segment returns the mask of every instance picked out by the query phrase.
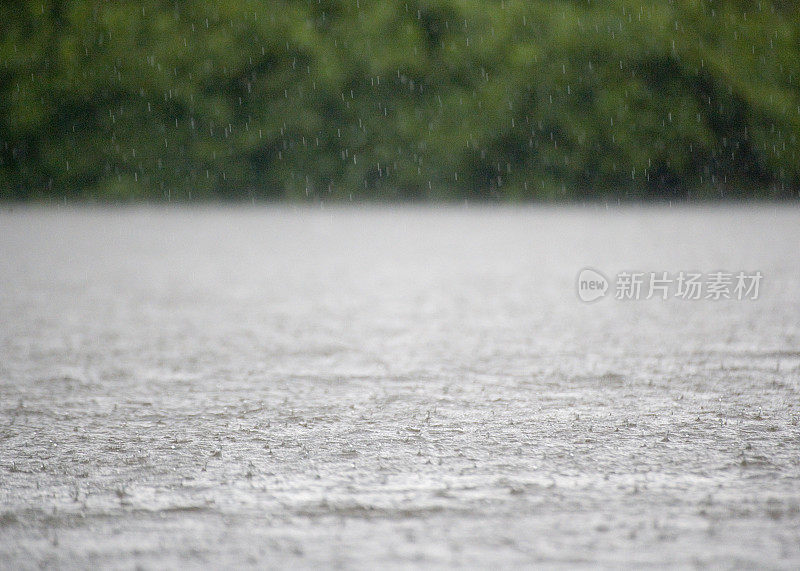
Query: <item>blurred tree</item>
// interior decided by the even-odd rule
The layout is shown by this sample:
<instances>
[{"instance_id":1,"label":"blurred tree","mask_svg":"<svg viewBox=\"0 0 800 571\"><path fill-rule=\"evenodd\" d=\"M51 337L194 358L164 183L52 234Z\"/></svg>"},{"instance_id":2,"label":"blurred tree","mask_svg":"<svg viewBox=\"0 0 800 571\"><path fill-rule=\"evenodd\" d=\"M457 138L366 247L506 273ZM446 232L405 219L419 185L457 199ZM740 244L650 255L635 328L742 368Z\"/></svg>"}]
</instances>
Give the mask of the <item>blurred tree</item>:
<instances>
[{"instance_id":1,"label":"blurred tree","mask_svg":"<svg viewBox=\"0 0 800 571\"><path fill-rule=\"evenodd\" d=\"M245 199L419 199L484 198L510 200L537 198L797 196L800 185L798 138L800 134L800 22L793 2L735 0L608 1L438 0L191 0L181 1L22 0L0 6L0 198L18 200L54 198L180 200L218 198Z\"/></svg>"}]
</instances>

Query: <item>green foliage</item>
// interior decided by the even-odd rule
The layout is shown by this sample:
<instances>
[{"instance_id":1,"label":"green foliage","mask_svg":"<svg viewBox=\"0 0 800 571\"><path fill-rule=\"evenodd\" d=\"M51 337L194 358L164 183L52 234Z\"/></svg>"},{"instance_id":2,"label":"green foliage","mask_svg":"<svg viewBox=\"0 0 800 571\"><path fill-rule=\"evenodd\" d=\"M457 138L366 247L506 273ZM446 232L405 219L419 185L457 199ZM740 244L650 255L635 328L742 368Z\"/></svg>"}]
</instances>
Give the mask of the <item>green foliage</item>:
<instances>
[{"instance_id":1,"label":"green foliage","mask_svg":"<svg viewBox=\"0 0 800 571\"><path fill-rule=\"evenodd\" d=\"M412 199L491 198L495 199L720 196L796 196L800 187L800 24L792 3L742 0L601 1L449 0L245 0L131 1L24 0L0 4L0 198L17 200L61 198L103 199Z\"/></svg>"}]
</instances>

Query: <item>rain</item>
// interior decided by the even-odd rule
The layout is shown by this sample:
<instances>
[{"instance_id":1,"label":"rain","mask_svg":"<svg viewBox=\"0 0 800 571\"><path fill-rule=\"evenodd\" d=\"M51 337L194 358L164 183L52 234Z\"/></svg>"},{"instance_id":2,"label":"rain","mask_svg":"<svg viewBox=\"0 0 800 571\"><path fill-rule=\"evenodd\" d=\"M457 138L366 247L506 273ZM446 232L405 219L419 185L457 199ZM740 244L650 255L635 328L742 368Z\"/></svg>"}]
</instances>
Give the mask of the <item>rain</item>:
<instances>
[{"instance_id":1,"label":"rain","mask_svg":"<svg viewBox=\"0 0 800 571\"><path fill-rule=\"evenodd\" d=\"M364 568L657 567L798 568L800 560L800 25L795 3L776 0L239 0L22 0L0 6L0 522L0 568Z\"/></svg>"}]
</instances>

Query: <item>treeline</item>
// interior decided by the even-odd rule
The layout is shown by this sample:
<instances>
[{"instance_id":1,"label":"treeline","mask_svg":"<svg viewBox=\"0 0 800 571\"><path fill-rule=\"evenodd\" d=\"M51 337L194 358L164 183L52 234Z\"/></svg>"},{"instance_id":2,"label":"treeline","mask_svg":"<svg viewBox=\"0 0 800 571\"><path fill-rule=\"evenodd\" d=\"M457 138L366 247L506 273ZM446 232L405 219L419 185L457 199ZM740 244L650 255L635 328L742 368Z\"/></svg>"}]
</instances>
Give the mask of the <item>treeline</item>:
<instances>
[{"instance_id":1,"label":"treeline","mask_svg":"<svg viewBox=\"0 0 800 571\"><path fill-rule=\"evenodd\" d=\"M545 199L707 197L793 197L800 191L800 22L795 1L697 0L539 0L260 0L114 1L22 0L0 6L0 198L13 200L82 199L184 200L217 198L254 199Z\"/></svg>"}]
</instances>

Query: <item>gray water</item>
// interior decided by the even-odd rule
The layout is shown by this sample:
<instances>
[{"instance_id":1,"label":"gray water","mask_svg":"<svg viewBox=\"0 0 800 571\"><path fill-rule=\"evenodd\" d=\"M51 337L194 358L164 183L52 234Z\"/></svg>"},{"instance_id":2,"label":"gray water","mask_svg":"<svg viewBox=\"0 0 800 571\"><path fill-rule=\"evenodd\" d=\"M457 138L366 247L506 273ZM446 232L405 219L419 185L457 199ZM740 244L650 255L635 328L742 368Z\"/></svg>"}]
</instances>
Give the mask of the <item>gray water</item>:
<instances>
[{"instance_id":1,"label":"gray water","mask_svg":"<svg viewBox=\"0 0 800 571\"><path fill-rule=\"evenodd\" d=\"M110 567L291 566L591 566L646 565L798 568L800 552L800 209L789 206L574 208L225 208L5 209L0 215L0 566L10 568L101 565ZM620 271L761 271L763 279L758 300L612 299L583 304L576 295L576 274L588 265L612 278Z\"/></svg>"}]
</instances>

